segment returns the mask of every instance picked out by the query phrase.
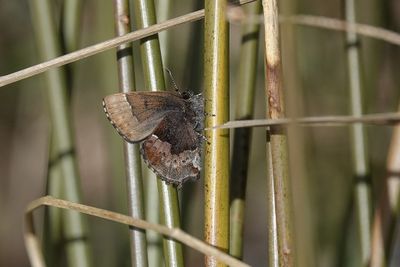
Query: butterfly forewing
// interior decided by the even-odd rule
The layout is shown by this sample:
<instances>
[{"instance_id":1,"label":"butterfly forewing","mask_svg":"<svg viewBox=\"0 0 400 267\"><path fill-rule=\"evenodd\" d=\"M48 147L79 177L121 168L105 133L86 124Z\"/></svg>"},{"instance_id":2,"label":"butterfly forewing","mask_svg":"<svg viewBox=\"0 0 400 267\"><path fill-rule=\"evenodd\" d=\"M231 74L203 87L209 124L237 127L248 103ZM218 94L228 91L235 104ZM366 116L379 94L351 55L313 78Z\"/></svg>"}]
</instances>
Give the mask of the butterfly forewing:
<instances>
[{"instance_id":1,"label":"butterfly forewing","mask_svg":"<svg viewBox=\"0 0 400 267\"><path fill-rule=\"evenodd\" d=\"M141 122L147 120L152 120L156 116L160 115L163 116L167 113L172 111L183 112L185 105L184 101L179 94L171 92L133 92L125 94L126 100L130 105L132 107L132 111L135 117Z\"/></svg>"},{"instance_id":2,"label":"butterfly forewing","mask_svg":"<svg viewBox=\"0 0 400 267\"><path fill-rule=\"evenodd\" d=\"M110 95L105 97L103 101L103 107L108 118L119 134L127 141L132 143L141 141L153 133L153 132L164 117L169 111L158 112L155 108L155 106L150 103L149 107L145 108L145 101L140 95L133 93L125 94L121 93ZM133 110L137 111L138 115L135 114Z\"/></svg>"}]
</instances>

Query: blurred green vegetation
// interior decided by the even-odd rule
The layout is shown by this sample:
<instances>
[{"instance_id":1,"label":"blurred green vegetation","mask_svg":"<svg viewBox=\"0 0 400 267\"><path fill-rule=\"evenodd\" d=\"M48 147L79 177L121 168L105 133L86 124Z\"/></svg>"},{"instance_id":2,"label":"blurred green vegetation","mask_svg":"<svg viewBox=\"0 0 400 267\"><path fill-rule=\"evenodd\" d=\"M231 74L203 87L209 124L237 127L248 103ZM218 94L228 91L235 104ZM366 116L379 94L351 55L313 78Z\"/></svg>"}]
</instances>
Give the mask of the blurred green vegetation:
<instances>
[{"instance_id":1,"label":"blurred green vegetation","mask_svg":"<svg viewBox=\"0 0 400 267\"><path fill-rule=\"evenodd\" d=\"M43 88L43 76L37 76L0 88L0 213L0 266L28 266L28 260L23 243L22 228L23 210L28 202L44 194L49 142L49 116ZM316 266L337 266L340 257L352 267L357 255L354 233L354 219L352 207L353 179L348 127L325 128L300 128L303 145L302 164L303 172L292 172L292 180L306 180L308 211L303 213L297 206L296 216L306 216L311 232ZM126 193L123 163L122 141L108 122L101 106L102 97L118 91L115 49L72 64L74 71L74 90L72 94L73 119L84 203L120 212L126 213ZM295 28L294 46L297 66L291 66L290 71L296 70L299 82L295 101L301 101L299 114L306 116L349 114L349 97L344 33L300 26ZM400 48L361 36L361 63L365 87L364 98L364 113L391 112L398 109ZM255 266L265 265L267 261L266 205L265 131L257 128L253 132L246 203L244 261ZM39 63L27 1L0 1L0 75L8 74L26 67ZM168 31L168 59L164 59L164 65L171 69L177 82L182 88L197 91L202 91L202 20L188 25L183 25ZM90 241L93 245L95 266L130 266L127 227L90 217ZM84 5L80 48L114 37L113 5L111 1L87 0ZM372 173L374 203L379 192L380 181L385 175L386 158L392 130L390 126L368 126L369 161ZM400 7L397 0L357 2L358 21L400 32ZM182 192L183 228L194 236L203 237L203 181L184 185ZM342 1L288 1L296 14L309 14L340 18L344 18ZM235 86L239 62L240 25L231 25L231 100L235 99ZM264 81L264 67L259 63L257 84L255 118L261 118L265 115ZM174 5L169 16L172 17L202 8L202 1L181 1ZM137 88L144 88L138 44L134 42ZM187 266L201 266L203 255L185 248ZM284 78L290 75L284 65ZM232 100L231 115L235 108ZM38 216L38 226L42 219ZM299 186L294 191L303 189Z\"/></svg>"}]
</instances>

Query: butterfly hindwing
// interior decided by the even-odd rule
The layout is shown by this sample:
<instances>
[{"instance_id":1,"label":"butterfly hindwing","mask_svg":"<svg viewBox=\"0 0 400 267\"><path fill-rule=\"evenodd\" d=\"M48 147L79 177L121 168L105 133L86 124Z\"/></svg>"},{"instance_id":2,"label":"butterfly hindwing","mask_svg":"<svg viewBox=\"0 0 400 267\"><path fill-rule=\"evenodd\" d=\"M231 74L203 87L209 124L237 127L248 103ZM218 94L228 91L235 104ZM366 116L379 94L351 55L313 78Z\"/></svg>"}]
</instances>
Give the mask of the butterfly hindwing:
<instances>
[{"instance_id":1,"label":"butterfly hindwing","mask_svg":"<svg viewBox=\"0 0 400 267\"><path fill-rule=\"evenodd\" d=\"M192 150L185 150L177 154L172 153L171 145L167 142L160 140L156 135L152 135L143 141L140 147L140 151L146 164L163 180L174 185L180 186L187 180L191 178L198 179L200 175L201 167L201 148L197 147Z\"/></svg>"}]
</instances>

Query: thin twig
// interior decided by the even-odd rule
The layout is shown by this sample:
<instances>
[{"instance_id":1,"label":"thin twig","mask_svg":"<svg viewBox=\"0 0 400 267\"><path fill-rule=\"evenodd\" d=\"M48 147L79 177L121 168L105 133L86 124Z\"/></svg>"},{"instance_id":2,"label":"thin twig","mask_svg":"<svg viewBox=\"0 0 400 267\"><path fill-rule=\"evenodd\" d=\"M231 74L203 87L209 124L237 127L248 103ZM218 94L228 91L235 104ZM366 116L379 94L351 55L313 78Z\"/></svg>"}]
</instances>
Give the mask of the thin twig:
<instances>
[{"instance_id":1,"label":"thin twig","mask_svg":"<svg viewBox=\"0 0 400 267\"><path fill-rule=\"evenodd\" d=\"M279 23L290 23L300 25L310 26L314 27L334 30L341 31L347 31L350 29L355 33L377 39L385 41L396 45L400 45L400 34L396 32L385 29L378 27L365 24L347 22L343 20L333 18L329 18L320 16L306 15L301 15L285 16L279 15ZM264 23L264 19L263 16L246 16L244 13L239 19L231 18L228 13L228 19L230 19L230 22L234 24L253 23L257 22L260 23Z\"/></svg>"},{"instance_id":2,"label":"thin twig","mask_svg":"<svg viewBox=\"0 0 400 267\"><path fill-rule=\"evenodd\" d=\"M200 10L178 17L138 30L123 36L114 38L85 48L32 66L4 76L0 76L0 87L25 79L44 72L55 67L59 67L102 52L128 42L132 42L179 25L199 20L204 17L204 10ZM336 30L345 31L350 25L342 20L314 16L298 15L289 17L280 17L282 22L291 22L295 24L299 24ZM354 30L358 34L385 41L396 45L400 45L400 35L395 32L372 26L363 24L353 24ZM252 1L240 1L241 5Z\"/></svg>"},{"instance_id":3,"label":"thin twig","mask_svg":"<svg viewBox=\"0 0 400 267\"><path fill-rule=\"evenodd\" d=\"M341 31L346 31L350 29L358 34L385 41L396 45L400 45L400 34L392 31L377 27L369 25L357 23L350 23L339 19L329 18L319 16L303 15L294 15L296 16L285 17L281 16L280 19L281 22L288 22L296 24L316 27L334 30Z\"/></svg>"},{"instance_id":4,"label":"thin twig","mask_svg":"<svg viewBox=\"0 0 400 267\"><path fill-rule=\"evenodd\" d=\"M179 25L199 20L204 17L204 9L193 12L171 19L161 23L155 24L150 26L130 33L122 36L113 38L108 40L76 51L38 64L4 76L0 76L0 87L28 78L46 71L52 68L62 66L76 61L105 51L109 49L114 48L125 43L139 40L157 33ZM249 3L255 0L238 0L240 1L233 1L241 5Z\"/></svg>"},{"instance_id":5,"label":"thin twig","mask_svg":"<svg viewBox=\"0 0 400 267\"><path fill-rule=\"evenodd\" d=\"M135 41L147 37L156 33L178 25L199 20L204 17L204 10L200 10L179 17L132 32L128 34L105 41L82 49L44 62L19 71L0 77L0 87L41 73L55 67L59 67L66 64L71 63L76 61L116 47L125 43Z\"/></svg>"},{"instance_id":6,"label":"thin twig","mask_svg":"<svg viewBox=\"0 0 400 267\"><path fill-rule=\"evenodd\" d=\"M40 246L31 243L33 239L35 244L38 240L37 235L35 234L33 222L31 219L33 215L33 211L41 206L49 206L76 211L85 214L124 224L142 229L152 230L160 234L164 235L181 242L206 255L214 257L220 261L232 266L240 266L245 267L249 265L240 261L212 246L202 241L191 236L178 228L169 228L162 225L150 223L146 221L134 218L118 213L68 201L51 197L52 196L45 196L31 202L26 209L25 224L25 234L26 240L30 244L26 243L28 254L33 256L37 259L41 259L40 252Z\"/></svg>"},{"instance_id":7,"label":"thin twig","mask_svg":"<svg viewBox=\"0 0 400 267\"><path fill-rule=\"evenodd\" d=\"M231 121L224 124L220 125L211 128L207 128L204 130L239 128L254 127L277 126L287 126L291 125L310 126L341 126L356 123L361 123L377 125L392 125L400 123L400 113L381 113L379 114L371 114L360 116L328 116L310 117L291 119L292 118L274 119L263 119L247 120Z\"/></svg>"}]
</instances>

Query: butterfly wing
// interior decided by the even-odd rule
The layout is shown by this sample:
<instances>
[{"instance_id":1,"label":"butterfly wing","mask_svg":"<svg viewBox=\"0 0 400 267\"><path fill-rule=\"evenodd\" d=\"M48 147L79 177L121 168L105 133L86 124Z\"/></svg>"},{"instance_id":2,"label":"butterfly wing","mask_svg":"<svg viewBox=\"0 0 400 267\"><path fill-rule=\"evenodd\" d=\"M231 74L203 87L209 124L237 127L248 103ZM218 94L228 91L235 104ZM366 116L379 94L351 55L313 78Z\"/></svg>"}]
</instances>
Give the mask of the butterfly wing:
<instances>
[{"instance_id":1,"label":"butterfly wing","mask_svg":"<svg viewBox=\"0 0 400 267\"><path fill-rule=\"evenodd\" d=\"M142 142L140 147L140 151L146 164L163 180L169 184L173 184L179 187L188 179L199 179L201 168L201 148L200 146L192 150L185 150L177 154L172 153L171 144L160 139L156 135L152 135Z\"/></svg>"},{"instance_id":2,"label":"butterfly wing","mask_svg":"<svg viewBox=\"0 0 400 267\"><path fill-rule=\"evenodd\" d=\"M163 116L168 113L173 111L182 112L185 107L185 103L179 93L171 92L164 92L161 91L157 92L132 92L124 94L128 103L132 107L132 111L135 117L137 117L140 122L148 120L152 120L155 116L159 115Z\"/></svg>"},{"instance_id":3,"label":"butterfly wing","mask_svg":"<svg viewBox=\"0 0 400 267\"><path fill-rule=\"evenodd\" d=\"M202 129L202 121L204 117L203 99L200 95L188 98L184 98L181 94L172 92L132 92L130 93L121 93L108 96L103 100L104 109L109 120L123 138L129 142L138 142L142 141L140 148L141 153L147 165L166 182L181 186L183 182L190 178L198 178L201 170L201 150L202 136L200 133Z\"/></svg>"},{"instance_id":4,"label":"butterfly wing","mask_svg":"<svg viewBox=\"0 0 400 267\"><path fill-rule=\"evenodd\" d=\"M103 106L106 114L111 123L120 135L127 141L133 143L141 141L151 135L165 116L169 113L180 109L182 104L180 102L179 95L169 92L131 92L129 93L119 93L107 96L103 100Z\"/></svg>"},{"instance_id":5,"label":"butterfly wing","mask_svg":"<svg viewBox=\"0 0 400 267\"><path fill-rule=\"evenodd\" d=\"M194 129L192 124L185 119L185 115L181 112L171 112L165 116L153 133L150 137L144 140L141 144L141 153L147 165L158 175L167 182L179 186L189 178L198 178L201 170L201 147L202 137Z\"/></svg>"}]
</instances>

